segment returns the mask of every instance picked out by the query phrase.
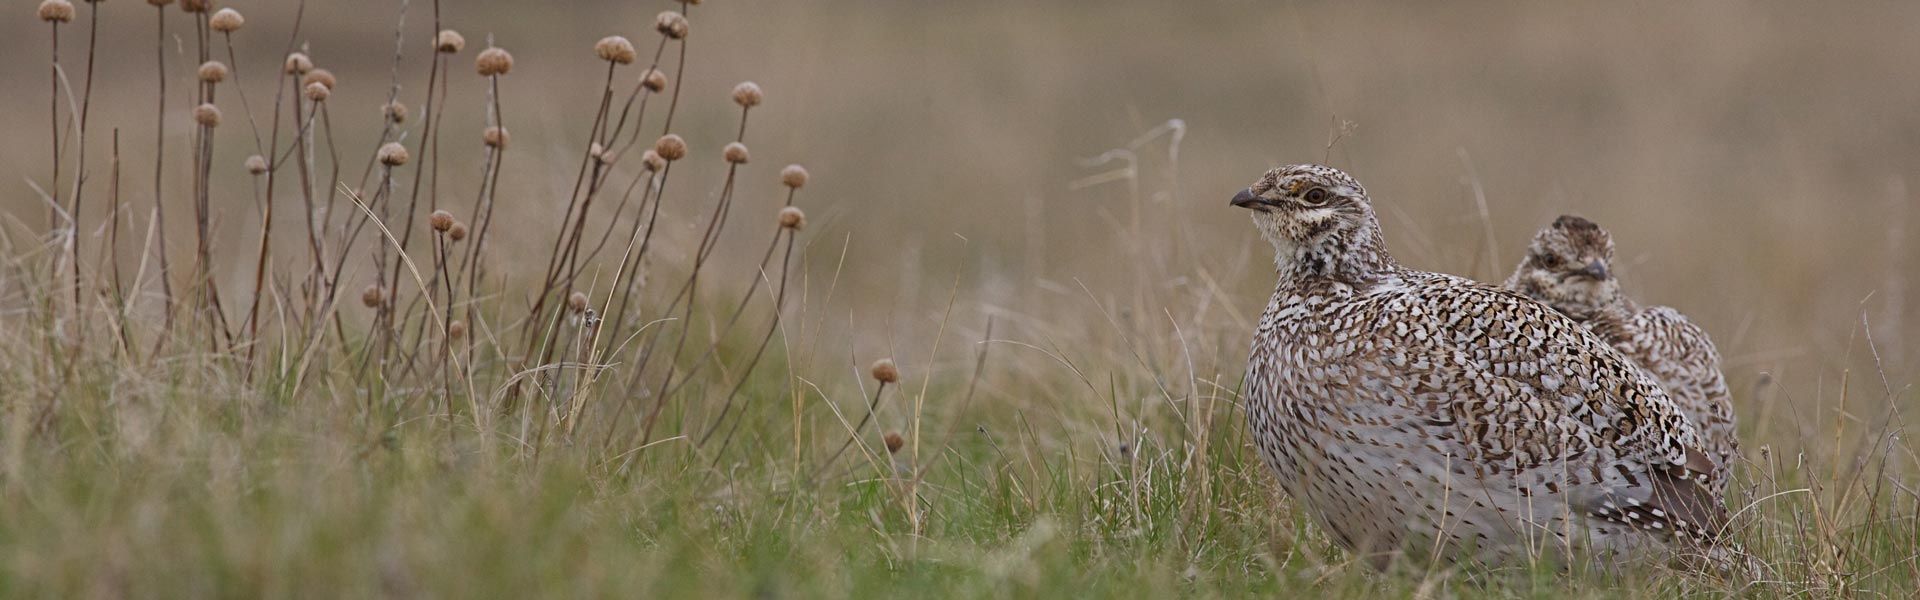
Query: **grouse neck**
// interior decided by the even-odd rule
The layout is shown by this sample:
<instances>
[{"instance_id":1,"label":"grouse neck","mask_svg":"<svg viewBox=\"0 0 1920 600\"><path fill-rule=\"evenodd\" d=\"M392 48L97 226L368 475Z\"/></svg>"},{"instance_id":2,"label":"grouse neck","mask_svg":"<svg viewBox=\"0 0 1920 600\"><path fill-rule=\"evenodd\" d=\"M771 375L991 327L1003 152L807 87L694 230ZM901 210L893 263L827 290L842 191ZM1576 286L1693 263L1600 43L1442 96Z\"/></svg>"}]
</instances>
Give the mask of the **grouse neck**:
<instances>
[{"instance_id":1,"label":"grouse neck","mask_svg":"<svg viewBox=\"0 0 1920 600\"><path fill-rule=\"evenodd\" d=\"M1376 222L1368 222L1369 226L1358 232L1331 233L1312 243L1277 249L1276 266L1280 289L1301 288L1313 288L1333 284L1364 287L1377 283L1400 269L1399 265L1386 250Z\"/></svg>"},{"instance_id":2,"label":"grouse neck","mask_svg":"<svg viewBox=\"0 0 1920 600\"><path fill-rule=\"evenodd\" d=\"M1611 342L1619 342L1631 338L1629 324L1639 312L1638 306L1623 293L1616 289L1609 299L1603 300L1600 307L1591 314L1583 317L1575 316L1576 320L1584 323L1592 330Z\"/></svg>"}]
</instances>

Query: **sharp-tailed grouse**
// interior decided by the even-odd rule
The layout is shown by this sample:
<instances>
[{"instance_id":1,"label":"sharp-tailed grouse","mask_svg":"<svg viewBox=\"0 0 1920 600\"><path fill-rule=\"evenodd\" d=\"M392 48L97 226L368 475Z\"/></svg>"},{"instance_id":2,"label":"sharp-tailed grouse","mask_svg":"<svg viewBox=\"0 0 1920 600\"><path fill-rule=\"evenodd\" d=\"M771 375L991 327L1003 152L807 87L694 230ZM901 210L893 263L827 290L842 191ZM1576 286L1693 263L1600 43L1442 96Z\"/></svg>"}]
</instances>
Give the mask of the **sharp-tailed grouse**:
<instances>
[{"instance_id":1,"label":"sharp-tailed grouse","mask_svg":"<svg viewBox=\"0 0 1920 600\"><path fill-rule=\"evenodd\" d=\"M1605 552L1712 543L1726 515L1704 483L1716 466L1699 447L1699 436L1660 387L1617 350L1576 322L1529 298L1466 279L1402 267L1386 252L1371 201L1359 182L1337 169L1314 164L1271 169L1230 201L1253 212L1254 225L1274 247L1278 283L1255 333L1244 388L1252 436L1285 490L1342 544L1383 565L1402 549L1418 559L1507 561L1574 548Z\"/></svg>"},{"instance_id":2,"label":"sharp-tailed grouse","mask_svg":"<svg viewBox=\"0 0 1920 600\"><path fill-rule=\"evenodd\" d=\"M1611 268L1614 245L1608 232L1583 217L1564 215L1535 235L1526 256L1503 286L1541 301L1588 327L1651 374L1704 438L1704 446L1718 465L1709 482L1718 497L1725 494L1729 469L1738 456L1735 419L1717 351L1705 331L1676 310L1663 306L1643 308L1622 293Z\"/></svg>"}]
</instances>

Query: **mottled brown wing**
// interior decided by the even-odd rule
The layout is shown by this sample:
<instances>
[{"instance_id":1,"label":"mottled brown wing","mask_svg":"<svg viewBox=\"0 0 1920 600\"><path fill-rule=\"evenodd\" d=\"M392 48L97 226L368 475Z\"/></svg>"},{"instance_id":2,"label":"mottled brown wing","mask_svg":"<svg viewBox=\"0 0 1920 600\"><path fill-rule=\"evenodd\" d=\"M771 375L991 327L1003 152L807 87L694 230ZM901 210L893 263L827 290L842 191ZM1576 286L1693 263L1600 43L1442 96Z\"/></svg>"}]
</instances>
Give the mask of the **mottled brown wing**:
<instances>
[{"instance_id":1,"label":"mottled brown wing","mask_svg":"<svg viewBox=\"0 0 1920 600\"><path fill-rule=\"evenodd\" d=\"M1437 357L1433 383L1450 390L1469 390L1475 397L1455 400L1431 425L1454 429L1447 436L1472 446L1463 450L1518 473L1563 460L1570 475L1567 499L1592 517L1695 539L1712 539L1724 522L1724 511L1706 484L1715 463L1699 449L1699 437L1662 389L1625 357L1585 328L1548 307L1521 296L1459 278L1436 275L1438 286L1424 286L1414 302L1444 327L1429 335L1403 339L1409 353ZM1499 425L1509 435L1488 435L1489 424Z\"/></svg>"},{"instance_id":2,"label":"mottled brown wing","mask_svg":"<svg viewBox=\"0 0 1920 600\"><path fill-rule=\"evenodd\" d=\"M1699 431L1704 449L1708 451L1716 466L1712 487L1724 492L1732 463L1738 458L1737 430L1729 392L1720 369L1720 358L1712 342L1704 330L1673 309L1665 307L1650 307L1635 314L1629 329L1631 340L1614 339L1616 346L1656 377L1683 414L1688 417Z\"/></svg>"}]
</instances>

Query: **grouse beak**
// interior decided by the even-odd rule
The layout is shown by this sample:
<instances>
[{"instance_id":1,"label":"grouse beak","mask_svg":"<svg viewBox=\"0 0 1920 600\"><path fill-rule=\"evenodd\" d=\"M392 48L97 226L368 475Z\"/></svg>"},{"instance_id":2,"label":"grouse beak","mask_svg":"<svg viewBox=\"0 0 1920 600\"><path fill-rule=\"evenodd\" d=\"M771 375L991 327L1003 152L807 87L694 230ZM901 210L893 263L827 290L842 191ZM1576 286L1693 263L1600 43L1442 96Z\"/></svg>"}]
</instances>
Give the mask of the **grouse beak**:
<instances>
[{"instance_id":1,"label":"grouse beak","mask_svg":"<svg viewBox=\"0 0 1920 600\"><path fill-rule=\"evenodd\" d=\"M1595 280L1605 280L1609 277L1609 273L1605 264L1599 261L1594 261L1587 265L1580 273Z\"/></svg>"},{"instance_id":2,"label":"grouse beak","mask_svg":"<svg viewBox=\"0 0 1920 600\"><path fill-rule=\"evenodd\" d=\"M1252 192L1251 188L1246 188L1236 193L1230 201L1231 206L1259 210L1263 210L1264 200Z\"/></svg>"}]
</instances>

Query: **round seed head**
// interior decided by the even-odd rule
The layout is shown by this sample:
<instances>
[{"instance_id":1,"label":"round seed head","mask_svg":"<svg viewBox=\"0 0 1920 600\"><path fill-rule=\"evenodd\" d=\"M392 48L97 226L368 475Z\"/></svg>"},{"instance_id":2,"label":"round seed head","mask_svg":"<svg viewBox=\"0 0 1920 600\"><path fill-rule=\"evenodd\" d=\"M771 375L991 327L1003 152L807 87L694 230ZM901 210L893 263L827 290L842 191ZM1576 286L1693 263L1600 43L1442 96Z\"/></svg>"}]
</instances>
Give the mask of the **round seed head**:
<instances>
[{"instance_id":1,"label":"round seed head","mask_svg":"<svg viewBox=\"0 0 1920 600\"><path fill-rule=\"evenodd\" d=\"M883 383L894 383L898 382L900 375L896 364L890 359L881 359L872 364L871 370L871 374L874 379Z\"/></svg>"},{"instance_id":2,"label":"round seed head","mask_svg":"<svg viewBox=\"0 0 1920 600\"><path fill-rule=\"evenodd\" d=\"M781 228L786 230L797 231L804 229L806 222L804 211L797 207L788 206L781 209L778 214L778 222Z\"/></svg>"},{"instance_id":3,"label":"round seed head","mask_svg":"<svg viewBox=\"0 0 1920 600\"><path fill-rule=\"evenodd\" d=\"M790 188L797 189L803 187L808 183L810 176L808 171L802 166L798 164L791 164L782 169L780 176L782 184Z\"/></svg>"},{"instance_id":4,"label":"round seed head","mask_svg":"<svg viewBox=\"0 0 1920 600\"><path fill-rule=\"evenodd\" d=\"M476 57L476 69L480 76L495 76L509 73L513 65L513 57L503 49L495 47L484 50Z\"/></svg>"},{"instance_id":5,"label":"round seed head","mask_svg":"<svg viewBox=\"0 0 1920 600\"><path fill-rule=\"evenodd\" d=\"M309 100L316 102L325 102L330 96L331 88L318 81L305 85L304 94Z\"/></svg>"},{"instance_id":6,"label":"round seed head","mask_svg":"<svg viewBox=\"0 0 1920 600\"><path fill-rule=\"evenodd\" d=\"M376 284L365 288L361 297L363 305L369 308L376 308L382 305L385 297L385 292L381 287Z\"/></svg>"},{"instance_id":7,"label":"round seed head","mask_svg":"<svg viewBox=\"0 0 1920 600\"><path fill-rule=\"evenodd\" d=\"M455 222L447 232L448 239L453 242L460 242L467 236L468 230L467 225L461 222Z\"/></svg>"},{"instance_id":8,"label":"round seed head","mask_svg":"<svg viewBox=\"0 0 1920 600\"><path fill-rule=\"evenodd\" d=\"M443 53L458 53L464 49L465 41L463 36L454 30L449 29L440 31L436 37L436 51Z\"/></svg>"},{"instance_id":9,"label":"round seed head","mask_svg":"<svg viewBox=\"0 0 1920 600\"><path fill-rule=\"evenodd\" d=\"M586 293L579 291L575 291L569 297L568 302L568 306L572 311L577 312L583 311L587 308L589 299Z\"/></svg>"},{"instance_id":10,"label":"round seed head","mask_svg":"<svg viewBox=\"0 0 1920 600\"><path fill-rule=\"evenodd\" d=\"M213 14L209 21L209 26L215 31L223 33L229 33L239 30L245 23L244 17L237 11L231 8L223 8Z\"/></svg>"},{"instance_id":11,"label":"round seed head","mask_svg":"<svg viewBox=\"0 0 1920 600\"><path fill-rule=\"evenodd\" d=\"M761 104L764 98L763 92L759 86L753 82L747 81L738 84L734 87L731 95L734 102L743 107L750 108Z\"/></svg>"},{"instance_id":12,"label":"round seed head","mask_svg":"<svg viewBox=\"0 0 1920 600\"><path fill-rule=\"evenodd\" d=\"M686 142L676 134L666 134L657 140L655 150L660 157L668 161L676 161L684 157L688 150Z\"/></svg>"},{"instance_id":13,"label":"round seed head","mask_svg":"<svg viewBox=\"0 0 1920 600\"><path fill-rule=\"evenodd\" d=\"M411 156L405 147L397 142L390 142L381 146L377 152L377 158L381 164L392 167L405 165Z\"/></svg>"},{"instance_id":14,"label":"round seed head","mask_svg":"<svg viewBox=\"0 0 1920 600\"><path fill-rule=\"evenodd\" d=\"M889 454L896 454L905 446L905 441L901 433L890 431L883 436L885 446Z\"/></svg>"},{"instance_id":15,"label":"round seed head","mask_svg":"<svg viewBox=\"0 0 1920 600\"><path fill-rule=\"evenodd\" d=\"M647 72L642 76L641 81L643 87L652 92L662 92L668 83L667 77L660 71L656 68L649 68Z\"/></svg>"},{"instance_id":16,"label":"round seed head","mask_svg":"<svg viewBox=\"0 0 1920 600\"><path fill-rule=\"evenodd\" d=\"M198 77L200 81L208 83L219 83L225 80L229 74L229 70L227 66L218 61L208 61L199 66L198 72Z\"/></svg>"},{"instance_id":17,"label":"round seed head","mask_svg":"<svg viewBox=\"0 0 1920 600\"><path fill-rule=\"evenodd\" d=\"M299 52L289 53L284 64L284 72L290 74L303 75L313 70L314 66L311 60L306 54Z\"/></svg>"},{"instance_id":18,"label":"round seed head","mask_svg":"<svg viewBox=\"0 0 1920 600\"><path fill-rule=\"evenodd\" d=\"M193 13L205 13L211 11L214 3L213 0L181 0L180 6L184 12Z\"/></svg>"},{"instance_id":19,"label":"round seed head","mask_svg":"<svg viewBox=\"0 0 1920 600\"><path fill-rule=\"evenodd\" d=\"M608 151L603 145L598 142L592 142L589 148L589 156L594 160L601 163L607 163L612 161Z\"/></svg>"},{"instance_id":20,"label":"round seed head","mask_svg":"<svg viewBox=\"0 0 1920 600\"><path fill-rule=\"evenodd\" d=\"M196 107L193 112L195 120L198 124L208 127L216 127L221 123L222 115L218 107L210 103L204 103Z\"/></svg>"},{"instance_id":21,"label":"round seed head","mask_svg":"<svg viewBox=\"0 0 1920 600\"><path fill-rule=\"evenodd\" d=\"M325 69L311 69L305 73L302 79L302 85L310 85L316 83L322 84L330 90L336 87L337 81L334 75L329 71Z\"/></svg>"},{"instance_id":22,"label":"round seed head","mask_svg":"<svg viewBox=\"0 0 1920 600\"><path fill-rule=\"evenodd\" d=\"M682 39L686 37L689 31L689 23L685 16L678 12L669 10L661 12L656 19L656 30L672 39Z\"/></svg>"},{"instance_id":23,"label":"round seed head","mask_svg":"<svg viewBox=\"0 0 1920 600\"><path fill-rule=\"evenodd\" d=\"M408 116L408 107L402 102L396 100L386 104L383 108L383 114L394 123L404 123Z\"/></svg>"},{"instance_id":24,"label":"round seed head","mask_svg":"<svg viewBox=\"0 0 1920 600\"><path fill-rule=\"evenodd\" d=\"M625 37L616 35L603 38L596 43L594 48L597 56L602 59L622 65L631 64L636 58L636 51L632 43Z\"/></svg>"},{"instance_id":25,"label":"round seed head","mask_svg":"<svg viewBox=\"0 0 1920 600\"><path fill-rule=\"evenodd\" d=\"M666 165L666 160L655 150L650 149L643 152L642 159L645 169L652 172L658 172L664 169Z\"/></svg>"},{"instance_id":26,"label":"round seed head","mask_svg":"<svg viewBox=\"0 0 1920 600\"><path fill-rule=\"evenodd\" d=\"M444 233L451 229L455 221L454 217L449 211L443 210L435 210L430 214L429 221L430 227L435 231Z\"/></svg>"},{"instance_id":27,"label":"round seed head","mask_svg":"<svg viewBox=\"0 0 1920 600\"><path fill-rule=\"evenodd\" d=\"M75 9L69 0L44 0L38 7L37 13L40 20L48 22L63 23L71 22L75 14Z\"/></svg>"},{"instance_id":28,"label":"round seed head","mask_svg":"<svg viewBox=\"0 0 1920 600\"><path fill-rule=\"evenodd\" d=\"M253 175L260 175L265 173L268 169L268 165L266 160L263 156L255 154L247 157L244 162L245 167L248 172Z\"/></svg>"},{"instance_id":29,"label":"round seed head","mask_svg":"<svg viewBox=\"0 0 1920 600\"><path fill-rule=\"evenodd\" d=\"M466 333L466 324L460 320L451 320L447 326L447 334L450 339L458 340L463 338Z\"/></svg>"},{"instance_id":30,"label":"round seed head","mask_svg":"<svg viewBox=\"0 0 1920 600\"><path fill-rule=\"evenodd\" d=\"M509 134L506 130L498 126L491 126L486 128L483 134L483 139L485 144L490 147L497 148L503 148L509 143Z\"/></svg>"},{"instance_id":31,"label":"round seed head","mask_svg":"<svg viewBox=\"0 0 1920 600\"><path fill-rule=\"evenodd\" d=\"M743 144L739 142L731 142L725 146L723 156L727 162L735 164L743 164L748 162L749 158L749 153L747 147Z\"/></svg>"}]
</instances>

